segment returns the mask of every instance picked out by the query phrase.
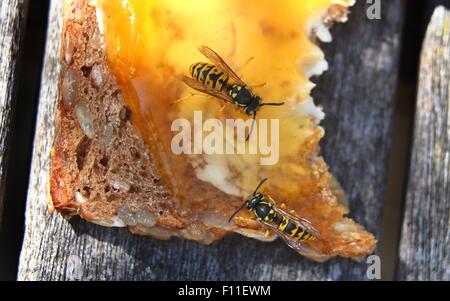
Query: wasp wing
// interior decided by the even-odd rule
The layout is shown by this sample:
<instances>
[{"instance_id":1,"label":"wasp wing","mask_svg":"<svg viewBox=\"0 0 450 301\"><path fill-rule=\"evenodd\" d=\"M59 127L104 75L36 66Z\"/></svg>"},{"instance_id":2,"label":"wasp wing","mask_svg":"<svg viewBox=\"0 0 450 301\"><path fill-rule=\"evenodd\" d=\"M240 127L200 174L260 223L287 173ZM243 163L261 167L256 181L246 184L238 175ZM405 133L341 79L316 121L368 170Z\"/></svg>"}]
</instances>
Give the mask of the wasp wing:
<instances>
[{"instance_id":1,"label":"wasp wing","mask_svg":"<svg viewBox=\"0 0 450 301\"><path fill-rule=\"evenodd\" d=\"M291 248L297 252L302 255L308 256L309 255L314 254L314 251L310 248L302 243L289 236L281 231L275 226L269 223L265 222L261 220L261 223L266 226L269 230L273 231L278 236L283 239L284 242Z\"/></svg>"},{"instance_id":2,"label":"wasp wing","mask_svg":"<svg viewBox=\"0 0 450 301\"><path fill-rule=\"evenodd\" d=\"M210 48L206 46L201 46L197 48L200 49L198 50L214 64L221 69L228 75L238 84L242 86L247 86L239 77L225 62L215 51Z\"/></svg>"},{"instance_id":3,"label":"wasp wing","mask_svg":"<svg viewBox=\"0 0 450 301\"><path fill-rule=\"evenodd\" d=\"M315 237L319 238L320 236L320 231L315 228L311 223L311 222L306 219L297 217L283 209L276 207L276 210L280 212L280 214L287 216L300 226L311 234Z\"/></svg>"},{"instance_id":4,"label":"wasp wing","mask_svg":"<svg viewBox=\"0 0 450 301\"><path fill-rule=\"evenodd\" d=\"M193 79L186 76L181 76L181 78L184 82L185 83L192 88L199 91L210 95L221 99L227 102L234 104L234 103L233 99L226 94L215 90Z\"/></svg>"}]
</instances>

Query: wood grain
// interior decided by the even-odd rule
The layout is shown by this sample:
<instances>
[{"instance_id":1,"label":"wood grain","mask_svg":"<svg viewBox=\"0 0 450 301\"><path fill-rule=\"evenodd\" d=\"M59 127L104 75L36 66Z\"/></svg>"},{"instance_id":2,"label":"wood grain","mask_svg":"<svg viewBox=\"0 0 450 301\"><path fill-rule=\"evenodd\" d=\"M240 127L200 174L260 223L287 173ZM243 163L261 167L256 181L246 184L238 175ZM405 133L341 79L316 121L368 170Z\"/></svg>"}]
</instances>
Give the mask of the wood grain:
<instances>
[{"instance_id":1,"label":"wood grain","mask_svg":"<svg viewBox=\"0 0 450 301\"><path fill-rule=\"evenodd\" d=\"M151 238L134 236L123 229L110 229L90 224L78 219L68 222L57 215L48 215L46 211L46 191L49 153L53 137L53 118L59 69L58 63L61 26L61 2L53 0L52 4L47 52L40 103L27 206L25 237L20 262L18 279L23 280L242 280L365 280L366 263L346 259L336 258L324 264L313 263L286 248L281 241L264 243L234 235L208 246L178 239L159 241ZM333 30L336 42L324 48L332 68L320 81L314 97L323 105L328 116L324 124L328 134L323 144L323 152L328 162L348 193L352 216L377 235L381 227L381 216L390 132L396 80L400 34L403 13L399 0L383 3L382 21L367 20L365 2L361 1L354 9L349 22L343 25L337 25Z\"/></svg>"},{"instance_id":2,"label":"wood grain","mask_svg":"<svg viewBox=\"0 0 450 301\"><path fill-rule=\"evenodd\" d=\"M450 54L450 12L439 6L435 11L428 28L421 55L421 62L412 153L400 247L399 257L398 280L450 280L450 183Z\"/></svg>"},{"instance_id":3,"label":"wood grain","mask_svg":"<svg viewBox=\"0 0 450 301\"><path fill-rule=\"evenodd\" d=\"M27 1L21 0L2 0L0 3L0 228L3 212L3 200L5 188L6 166L8 160L9 140L14 108L15 104L16 86L18 75L17 67L20 54L20 47L25 27L25 18L27 9Z\"/></svg>"}]
</instances>

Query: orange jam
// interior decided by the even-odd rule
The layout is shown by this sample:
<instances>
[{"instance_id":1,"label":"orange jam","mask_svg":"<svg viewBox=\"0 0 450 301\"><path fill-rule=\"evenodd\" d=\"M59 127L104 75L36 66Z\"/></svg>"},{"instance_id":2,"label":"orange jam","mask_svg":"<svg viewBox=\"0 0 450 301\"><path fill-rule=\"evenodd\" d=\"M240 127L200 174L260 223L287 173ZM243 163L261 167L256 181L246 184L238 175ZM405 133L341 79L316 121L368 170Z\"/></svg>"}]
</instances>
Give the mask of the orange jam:
<instances>
[{"instance_id":1,"label":"orange jam","mask_svg":"<svg viewBox=\"0 0 450 301\"><path fill-rule=\"evenodd\" d=\"M322 51L309 38L313 25L318 23L326 13L330 5L346 1L328 0L207 0L108 0L99 2L99 8L103 13L105 41L109 64L117 79L126 102L133 114L133 122L159 164L160 172L181 206L200 209L230 210L252 191L262 177L270 178L264 189L278 201L294 205L292 209L301 210L313 207L315 202L323 199L324 190L329 191L330 176L322 159L317 157L318 143L323 134L323 129L316 124L322 112L312 105L309 93L314 86L307 76L317 64L324 63ZM193 121L194 111L202 111L203 119L216 118L223 121L227 118L251 118L227 103L222 111L222 100L194 91L180 80L180 75L189 75L189 67L195 62L210 62L196 48L205 45L215 50L248 85L266 84L252 90L266 102L276 102L285 101L285 105L278 107L262 107L258 112L257 119L279 119L279 161L273 165L260 165L261 154L226 154L222 155L190 154L177 155L172 152L171 142L176 133L171 130L172 122L179 117ZM253 60L241 68L249 58Z\"/></svg>"}]
</instances>

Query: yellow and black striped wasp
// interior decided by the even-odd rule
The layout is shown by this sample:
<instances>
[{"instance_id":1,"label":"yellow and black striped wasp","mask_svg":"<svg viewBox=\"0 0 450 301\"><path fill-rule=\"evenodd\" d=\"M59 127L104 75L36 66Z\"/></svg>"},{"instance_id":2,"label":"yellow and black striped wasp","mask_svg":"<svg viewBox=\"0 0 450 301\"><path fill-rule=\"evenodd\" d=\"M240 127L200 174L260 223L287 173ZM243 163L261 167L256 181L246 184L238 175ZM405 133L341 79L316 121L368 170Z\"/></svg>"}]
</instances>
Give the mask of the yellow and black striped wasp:
<instances>
[{"instance_id":1,"label":"yellow and black striped wasp","mask_svg":"<svg viewBox=\"0 0 450 301\"><path fill-rule=\"evenodd\" d=\"M247 138L247 141L253 129L254 123L258 109L263 106L279 106L284 104L284 102L276 103L262 103L262 98L254 94L249 86L239 78L239 77L225 62L217 53L207 46L201 46L197 49L213 63L196 63L190 66L190 73L191 77L182 76L182 80L189 86L194 89L221 99L232 104L237 108L242 108L245 114L253 117L253 122Z\"/></svg>"},{"instance_id":2,"label":"yellow and black striped wasp","mask_svg":"<svg viewBox=\"0 0 450 301\"><path fill-rule=\"evenodd\" d=\"M286 211L276 206L272 199L267 195L258 192L259 189L267 179L263 179L258 185L254 191L240 207L233 213L229 219L229 222L235 217L237 213L243 209L244 207L255 215L256 219L284 240L289 247L301 254L306 254L310 252L310 249L306 246L303 243L320 237L320 233L308 220L297 217Z\"/></svg>"}]
</instances>

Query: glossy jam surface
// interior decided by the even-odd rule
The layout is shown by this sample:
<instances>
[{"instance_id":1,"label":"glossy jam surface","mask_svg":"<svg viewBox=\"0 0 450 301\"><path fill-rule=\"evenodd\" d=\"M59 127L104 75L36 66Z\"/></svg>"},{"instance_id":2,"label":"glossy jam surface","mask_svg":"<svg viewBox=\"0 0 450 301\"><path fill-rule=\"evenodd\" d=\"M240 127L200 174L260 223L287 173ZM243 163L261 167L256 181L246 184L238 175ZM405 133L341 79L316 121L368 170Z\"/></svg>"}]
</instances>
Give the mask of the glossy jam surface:
<instances>
[{"instance_id":1,"label":"glossy jam surface","mask_svg":"<svg viewBox=\"0 0 450 301\"><path fill-rule=\"evenodd\" d=\"M316 123L318 111L311 105L307 105L310 92L313 86L306 75L317 64L323 61L323 53L309 38L312 24L322 18L330 5L337 2L332 0L297 1L247 0L208 1L200 0L107 0L99 3L103 14L105 42L110 67L116 76L126 102L133 113L133 121L158 162L160 170L180 205L201 210L210 210L227 213L232 211L263 177L269 178L264 190L281 203L285 203L292 209L303 212L306 218L330 198L329 194L330 176L322 159L317 157L318 143L324 132ZM171 131L171 123L178 118L193 119L194 110L202 111L203 119L212 118L251 118L229 105L222 110L223 101L202 94L190 96L194 91L180 80L180 74L188 75L190 66L196 62L209 62L196 48L202 44L214 49L249 85L267 84L252 90L265 101L285 101L286 105L279 107L264 107L258 112L257 119L276 118L280 120L279 160L278 164L265 166L260 164L261 154L251 155L175 155L171 149L171 140L176 133ZM342 214L342 207L329 208L340 212L336 215ZM241 68L248 59L253 57L252 61Z\"/></svg>"}]
</instances>

